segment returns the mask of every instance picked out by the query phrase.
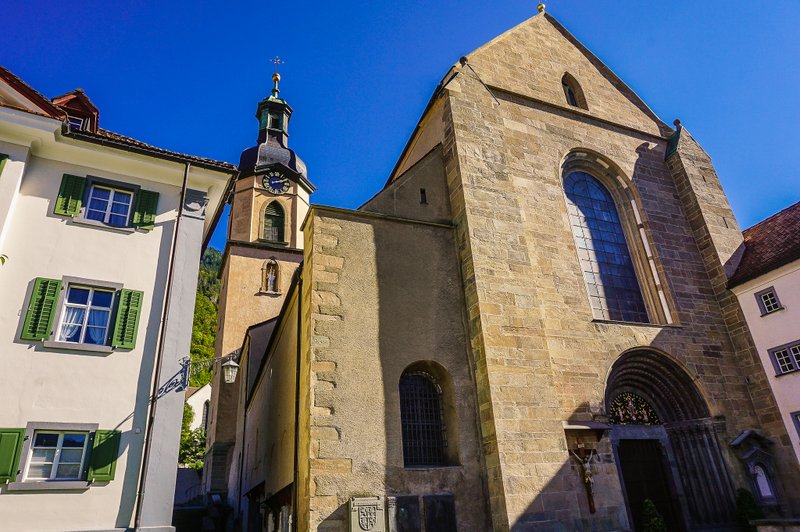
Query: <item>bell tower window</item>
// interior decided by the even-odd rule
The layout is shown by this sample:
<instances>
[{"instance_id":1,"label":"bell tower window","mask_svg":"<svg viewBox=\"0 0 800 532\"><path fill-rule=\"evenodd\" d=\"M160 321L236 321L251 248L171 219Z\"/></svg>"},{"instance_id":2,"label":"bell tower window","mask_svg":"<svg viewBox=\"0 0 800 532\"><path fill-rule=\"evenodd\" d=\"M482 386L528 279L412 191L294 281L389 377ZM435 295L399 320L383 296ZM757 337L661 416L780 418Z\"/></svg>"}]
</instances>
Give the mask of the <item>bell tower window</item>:
<instances>
[{"instance_id":1,"label":"bell tower window","mask_svg":"<svg viewBox=\"0 0 800 532\"><path fill-rule=\"evenodd\" d=\"M268 120L268 128L271 129L278 129L278 130L282 129L282 120L281 113L273 111L269 113Z\"/></svg>"},{"instance_id":2,"label":"bell tower window","mask_svg":"<svg viewBox=\"0 0 800 532\"><path fill-rule=\"evenodd\" d=\"M262 239L273 242L281 243L285 242L284 238L285 216L284 210L276 200L267 205L264 210L262 232Z\"/></svg>"}]
</instances>

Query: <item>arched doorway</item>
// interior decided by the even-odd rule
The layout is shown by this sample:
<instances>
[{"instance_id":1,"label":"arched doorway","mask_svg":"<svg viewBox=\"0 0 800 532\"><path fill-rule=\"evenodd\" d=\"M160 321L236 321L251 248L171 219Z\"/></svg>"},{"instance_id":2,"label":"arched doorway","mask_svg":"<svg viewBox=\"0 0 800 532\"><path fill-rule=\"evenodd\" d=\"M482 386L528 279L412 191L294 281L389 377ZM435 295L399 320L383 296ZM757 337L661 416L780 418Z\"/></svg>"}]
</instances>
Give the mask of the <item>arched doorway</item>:
<instances>
[{"instance_id":1,"label":"arched doorway","mask_svg":"<svg viewBox=\"0 0 800 532\"><path fill-rule=\"evenodd\" d=\"M650 499L664 518L669 530L725 528L735 523L734 491L717 436L721 421L712 419L705 401L687 373L666 355L650 350L634 350L623 354L613 365L607 382L605 404L611 427L610 436L633 528L641 531L645 500Z\"/></svg>"}]
</instances>

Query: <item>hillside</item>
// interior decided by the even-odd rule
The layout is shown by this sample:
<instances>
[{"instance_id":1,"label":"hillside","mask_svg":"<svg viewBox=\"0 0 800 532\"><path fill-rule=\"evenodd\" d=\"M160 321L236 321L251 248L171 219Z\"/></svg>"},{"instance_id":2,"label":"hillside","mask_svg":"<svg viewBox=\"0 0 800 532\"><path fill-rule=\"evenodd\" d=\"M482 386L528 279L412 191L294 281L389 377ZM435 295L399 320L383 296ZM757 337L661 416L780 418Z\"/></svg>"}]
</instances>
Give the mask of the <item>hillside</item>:
<instances>
[{"instance_id":1,"label":"hillside","mask_svg":"<svg viewBox=\"0 0 800 532\"><path fill-rule=\"evenodd\" d=\"M217 325L217 309L220 285L218 275L222 260L222 252L209 247L202 256L198 277L198 283L193 325L191 349L190 354L193 361L213 358L214 354ZM201 371L193 372L190 378L190 386L202 386L211 380L211 367Z\"/></svg>"}]
</instances>

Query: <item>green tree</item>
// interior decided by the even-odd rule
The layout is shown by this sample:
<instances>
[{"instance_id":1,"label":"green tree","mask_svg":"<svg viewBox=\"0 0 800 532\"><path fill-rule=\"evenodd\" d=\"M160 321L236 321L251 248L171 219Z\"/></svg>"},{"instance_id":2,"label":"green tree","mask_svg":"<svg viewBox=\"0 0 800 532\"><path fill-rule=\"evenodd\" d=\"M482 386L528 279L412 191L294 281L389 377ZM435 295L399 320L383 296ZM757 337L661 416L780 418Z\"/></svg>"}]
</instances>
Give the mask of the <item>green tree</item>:
<instances>
[{"instance_id":1,"label":"green tree","mask_svg":"<svg viewBox=\"0 0 800 532\"><path fill-rule=\"evenodd\" d=\"M644 500L642 522L644 532L667 532L667 527L663 517L659 512L653 501L648 498Z\"/></svg>"},{"instance_id":2,"label":"green tree","mask_svg":"<svg viewBox=\"0 0 800 532\"><path fill-rule=\"evenodd\" d=\"M212 248L207 248L202 258L198 275L198 283L194 316L190 356L192 361L206 360L214 358L217 327L218 306L220 283L218 276L222 261L222 252ZM200 387L211 381L212 372L210 366L206 368L195 370L190 377L190 386Z\"/></svg>"},{"instance_id":3,"label":"green tree","mask_svg":"<svg viewBox=\"0 0 800 532\"><path fill-rule=\"evenodd\" d=\"M189 468L202 470L206 444L206 437L204 432L200 428L193 430L191 428L191 423L194 417L194 413L192 408L189 404L185 403L184 407L179 452L179 463Z\"/></svg>"}]
</instances>

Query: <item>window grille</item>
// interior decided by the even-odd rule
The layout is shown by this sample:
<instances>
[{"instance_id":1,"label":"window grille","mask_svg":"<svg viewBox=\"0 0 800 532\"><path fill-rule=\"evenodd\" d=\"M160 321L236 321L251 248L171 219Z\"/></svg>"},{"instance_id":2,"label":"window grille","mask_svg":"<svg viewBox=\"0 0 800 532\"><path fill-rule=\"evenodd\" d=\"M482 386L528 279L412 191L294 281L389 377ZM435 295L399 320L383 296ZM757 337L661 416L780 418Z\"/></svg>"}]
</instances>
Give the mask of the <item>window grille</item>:
<instances>
[{"instance_id":1,"label":"window grille","mask_svg":"<svg viewBox=\"0 0 800 532\"><path fill-rule=\"evenodd\" d=\"M578 171L568 175L564 182L569 218L591 304L595 318L602 319L636 322L649 322L648 316L617 210L611 194L597 179L587 173Z\"/></svg>"},{"instance_id":2,"label":"window grille","mask_svg":"<svg viewBox=\"0 0 800 532\"><path fill-rule=\"evenodd\" d=\"M433 377L425 372L412 372L402 375L400 382L400 397L404 463L406 467L446 466L446 455L447 443L443 416L441 390Z\"/></svg>"},{"instance_id":3,"label":"window grille","mask_svg":"<svg viewBox=\"0 0 800 532\"><path fill-rule=\"evenodd\" d=\"M284 242L284 224L285 218L284 211L278 203L274 201L265 207L264 214L262 234L262 238L269 241L278 242Z\"/></svg>"}]
</instances>

